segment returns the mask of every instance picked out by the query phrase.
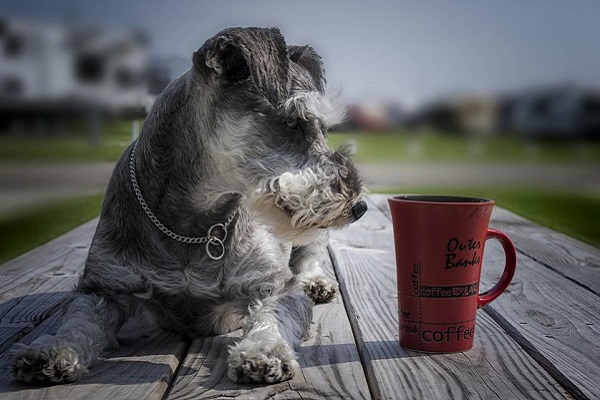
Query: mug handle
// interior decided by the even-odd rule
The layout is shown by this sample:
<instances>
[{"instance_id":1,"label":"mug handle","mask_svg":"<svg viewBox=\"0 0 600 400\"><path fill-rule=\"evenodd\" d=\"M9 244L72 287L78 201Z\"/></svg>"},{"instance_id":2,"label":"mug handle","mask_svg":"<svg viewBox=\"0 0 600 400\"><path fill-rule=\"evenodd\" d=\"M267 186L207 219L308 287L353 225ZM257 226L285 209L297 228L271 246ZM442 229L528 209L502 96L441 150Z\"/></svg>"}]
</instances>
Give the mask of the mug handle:
<instances>
[{"instance_id":1,"label":"mug handle","mask_svg":"<svg viewBox=\"0 0 600 400\"><path fill-rule=\"evenodd\" d=\"M477 303L479 308L480 308L488 304L497 298L507 288L513 277L516 269L516 251L514 245L504 233L495 229L489 228L487 231L486 241L492 238L499 240L504 250L505 256L505 265L503 273L499 281L489 290L478 295Z\"/></svg>"}]
</instances>

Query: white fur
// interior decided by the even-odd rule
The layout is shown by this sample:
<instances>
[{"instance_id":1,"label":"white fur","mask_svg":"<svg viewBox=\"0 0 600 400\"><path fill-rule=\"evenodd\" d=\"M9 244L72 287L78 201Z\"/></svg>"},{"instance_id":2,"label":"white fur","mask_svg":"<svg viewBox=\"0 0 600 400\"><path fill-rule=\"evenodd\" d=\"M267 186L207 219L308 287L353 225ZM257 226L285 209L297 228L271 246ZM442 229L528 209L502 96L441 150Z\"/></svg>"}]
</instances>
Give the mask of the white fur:
<instances>
[{"instance_id":1,"label":"white fur","mask_svg":"<svg viewBox=\"0 0 600 400\"><path fill-rule=\"evenodd\" d=\"M270 188L275 195L275 203L277 207L291 211L292 215L290 223L293 228L318 226L322 228L329 227L348 208L350 199L340 192L332 190L331 186L334 176L323 171L316 171L310 167L302 170L284 173L270 183Z\"/></svg>"},{"instance_id":2,"label":"white fur","mask_svg":"<svg viewBox=\"0 0 600 400\"><path fill-rule=\"evenodd\" d=\"M282 55L287 48L277 32L253 29L252 34L242 29L227 30L227 34L208 41L194 57L194 67L167 87L158 99L143 127L136 160L142 189L157 195L151 205L182 230L210 233L212 221L230 221L223 259L209 259L204 246L189 246L162 235L146 217L132 193L127 162L118 163L108 188L103 210L75 296L56 335L40 337L28 346L18 344L13 351L12 369L16 379L27 382L67 382L77 380L104 351L116 343L116 335L123 323L141 307L149 309L158 325L192 337L225 333L244 326L245 338L229 349L228 374L235 381L277 382L291 378L299 366L293 350L305 336L311 322L313 302L330 301L336 289L326 280L316 261L325 242L326 228L346 226L358 217L350 211L359 200L360 182L343 151L335 152L327 146L323 129L341 122L345 109L333 98L316 91L295 92L280 108L263 95L277 91L288 97L289 81L277 83L254 78L253 82L261 87L252 88L245 81L229 93L222 63L232 61L223 51L223 37L235 37L225 49L232 51L268 47L249 59L262 63L249 71L279 71L271 57L276 49ZM301 146L284 146L278 127L300 118L306 120L295 134L306 133ZM257 101L266 106L267 99L275 107L265 115L255 107ZM307 74L299 71L296 81L306 82ZM254 41L258 34L274 39ZM251 105L251 109L236 109L241 104Z\"/></svg>"},{"instance_id":3,"label":"white fur","mask_svg":"<svg viewBox=\"0 0 600 400\"><path fill-rule=\"evenodd\" d=\"M324 123L327 127L331 127L344 121L346 114L345 107L336 97L327 95L316 91L309 91L296 94L288 99L285 104L285 108L291 113L296 112L300 118L307 120L313 117Z\"/></svg>"}]
</instances>

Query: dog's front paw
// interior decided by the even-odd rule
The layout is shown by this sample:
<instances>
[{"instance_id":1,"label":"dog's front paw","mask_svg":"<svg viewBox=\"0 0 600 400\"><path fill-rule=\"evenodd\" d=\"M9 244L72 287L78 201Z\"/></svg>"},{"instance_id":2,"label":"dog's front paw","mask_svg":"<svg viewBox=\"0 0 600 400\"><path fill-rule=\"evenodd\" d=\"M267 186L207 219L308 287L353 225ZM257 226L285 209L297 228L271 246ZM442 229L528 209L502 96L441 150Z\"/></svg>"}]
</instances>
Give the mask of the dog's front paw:
<instances>
[{"instance_id":1,"label":"dog's front paw","mask_svg":"<svg viewBox=\"0 0 600 400\"><path fill-rule=\"evenodd\" d=\"M11 368L14 375L17 380L28 383L61 383L77 381L83 373L87 372L87 368L79 362L79 358L77 354L74 350L67 346L57 348L41 349L17 343L11 352L13 358Z\"/></svg>"},{"instance_id":2,"label":"dog's front paw","mask_svg":"<svg viewBox=\"0 0 600 400\"><path fill-rule=\"evenodd\" d=\"M318 276L308 280L305 284L305 290L307 294L312 298L315 303L325 303L329 302L334 299L338 291L338 287L337 283L331 283L326 277L322 276Z\"/></svg>"},{"instance_id":3,"label":"dog's front paw","mask_svg":"<svg viewBox=\"0 0 600 400\"><path fill-rule=\"evenodd\" d=\"M229 378L235 382L260 382L275 383L291 379L299 368L299 365L295 358L294 352L283 342L276 343L272 348L266 348L259 342L254 341L250 339L247 339L234 346L229 350L228 363L229 368L228 373Z\"/></svg>"}]
</instances>

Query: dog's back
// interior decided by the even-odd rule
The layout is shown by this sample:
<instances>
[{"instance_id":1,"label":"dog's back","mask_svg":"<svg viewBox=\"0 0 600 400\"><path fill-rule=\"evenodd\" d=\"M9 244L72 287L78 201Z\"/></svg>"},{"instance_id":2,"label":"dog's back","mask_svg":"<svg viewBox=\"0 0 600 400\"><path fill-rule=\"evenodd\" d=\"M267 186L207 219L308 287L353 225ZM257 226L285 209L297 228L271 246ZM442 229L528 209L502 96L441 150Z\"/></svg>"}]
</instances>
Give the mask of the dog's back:
<instances>
[{"instance_id":1,"label":"dog's back","mask_svg":"<svg viewBox=\"0 0 600 400\"><path fill-rule=\"evenodd\" d=\"M14 372L19 380L64 382L78 379L105 348L115 343L117 332L129 316L143 306L151 310L160 325L190 336L228 332L244 325L245 338L229 350L229 376L236 381L258 381L275 382L290 378L298 367L293 349L303 338L311 321L313 301L329 301L337 289L323 275L318 262L319 250L324 244L327 230L344 227L358 219L366 211L360 179L346 151L329 149L326 136L328 126L338 120L339 113L325 93L324 70L319 56L311 47L287 46L278 29L234 28L225 30L210 39L193 55L193 68L168 86L157 100L142 129L139 139L127 148L117 164L106 193L98 226L75 297L56 336L48 336L15 350Z\"/></svg>"}]
</instances>

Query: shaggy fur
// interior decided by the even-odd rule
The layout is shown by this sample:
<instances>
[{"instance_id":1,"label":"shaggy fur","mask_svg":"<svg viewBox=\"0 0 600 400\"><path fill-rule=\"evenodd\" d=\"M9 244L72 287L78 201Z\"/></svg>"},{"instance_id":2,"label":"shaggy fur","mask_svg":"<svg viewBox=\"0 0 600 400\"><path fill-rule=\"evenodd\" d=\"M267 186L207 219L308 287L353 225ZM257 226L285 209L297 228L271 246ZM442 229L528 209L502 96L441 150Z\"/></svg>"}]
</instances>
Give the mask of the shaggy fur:
<instances>
[{"instance_id":1,"label":"shaggy fur","mask_svg":"<svg viewBox=\"0 0 600 400\"><path fill-rule=\"evenodd\" d=\"M323 275L317 261L329 228L341 228L358 219L366 210L360 180L346 150L334 151L328 147L325 136L329 126L338 122L343 113L324 92L325 78L320 57L309 46L288 46L277 29L231 28L209 39L193 56L193 67L164 90L145 122L138 142L130 146L117 164L106 193L98 226L74 298L56 335L40 337L29 346L19 344L14 347L12 368L16 379L26 382L68 382L80 379L101 353L116 343L116 335L125 321L142 307L151 311L158 325L191 337L220 334L243 328L244 338L228 350L229 377L235 381L276 382L291 378L298 367L294 349L305 336L312 317L313 302L329 301L337 289ZM130 161L142 195L153 215L169 230L183 236L206 238L202 244L182 243L165 234L150 219L133 190ZM223 258L213 260L209 255L223 252Z\"/></svg>"}]
</instances>

